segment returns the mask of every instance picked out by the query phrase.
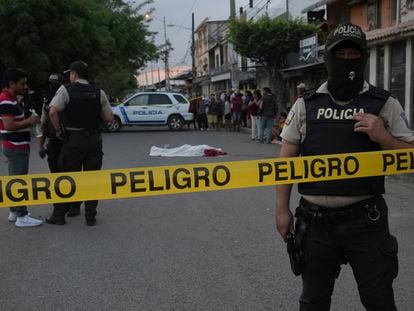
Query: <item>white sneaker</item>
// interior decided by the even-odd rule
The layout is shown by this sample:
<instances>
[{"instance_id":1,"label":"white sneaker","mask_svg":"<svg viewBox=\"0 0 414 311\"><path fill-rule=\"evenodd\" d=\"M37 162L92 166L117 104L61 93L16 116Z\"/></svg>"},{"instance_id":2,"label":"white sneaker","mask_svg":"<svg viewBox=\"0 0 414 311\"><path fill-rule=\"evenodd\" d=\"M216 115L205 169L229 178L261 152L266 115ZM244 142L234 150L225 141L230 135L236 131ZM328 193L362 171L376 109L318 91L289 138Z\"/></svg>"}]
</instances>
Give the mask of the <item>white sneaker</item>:
<instances>
[{"instance_id":1,"label":"white sneaker","mask_svg":"<svg viewBox=\"0 0 414 311\"><path fill-rule=\"evenodd\" d=\"M43 222L43 221L35 219L28 215L26 215L22 217L17 217L17 220L15 224L16 227L32 227L41 225Z\"/></svg>"},{"instance_id":2,"label":"white sneaker","mask_svg":"<svg viewBox=\"0 0 414 311\"><path fill-rule=\"evenodd\" d=\"M16 222L18 217L17 218L17 213L15 212L9 212L8 221L12 222ZM31 213L26 214L30 216L31 216Z\"/></svg>"}]
</instances>

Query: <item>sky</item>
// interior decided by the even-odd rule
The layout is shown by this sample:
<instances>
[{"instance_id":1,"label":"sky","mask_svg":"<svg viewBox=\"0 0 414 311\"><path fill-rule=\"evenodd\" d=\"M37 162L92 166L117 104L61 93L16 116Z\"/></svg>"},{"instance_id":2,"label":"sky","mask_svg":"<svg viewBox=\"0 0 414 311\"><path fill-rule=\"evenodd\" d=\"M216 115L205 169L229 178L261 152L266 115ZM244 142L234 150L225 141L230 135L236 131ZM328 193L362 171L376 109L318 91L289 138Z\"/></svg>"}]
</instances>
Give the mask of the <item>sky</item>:
<instances>
[{"instance_id":1,"label":"sky","mask_svg":"<svg viewBox=\"0 0 414 311\"><path fill-rule=\"evenodd\" d=\"M155 37L155 43L160 46L164 41L163 19L165 15L167 25L177 25L185 28L173 27L167 27L167 36L172 44L174 49L171 53L170 62L171 67L188 65L186 66L191 66L191 55L190 51L191 39L191 13L195 12L195 28L207 17L211 20L219 20L228 19L230 12L230 0L154 0L154 2L142 9L142 14L154 7L153 19L149 24L149 30L159 33ZM315 0L289 0L289 5L293 15L297 16L303 8L315 2ZM286 0L270 0L269 5L269 14L274 13L284 13L286 6ZM249 0L236 0L236 12L238 13L240 7L248 7ZM263 7L268 0L252 0L255 7ZM148 64L147 70L151 70L152 66L156 70L163 67L163 63ZM143 1L135 0L136 4Z\"/></svg>"}]
</instances>

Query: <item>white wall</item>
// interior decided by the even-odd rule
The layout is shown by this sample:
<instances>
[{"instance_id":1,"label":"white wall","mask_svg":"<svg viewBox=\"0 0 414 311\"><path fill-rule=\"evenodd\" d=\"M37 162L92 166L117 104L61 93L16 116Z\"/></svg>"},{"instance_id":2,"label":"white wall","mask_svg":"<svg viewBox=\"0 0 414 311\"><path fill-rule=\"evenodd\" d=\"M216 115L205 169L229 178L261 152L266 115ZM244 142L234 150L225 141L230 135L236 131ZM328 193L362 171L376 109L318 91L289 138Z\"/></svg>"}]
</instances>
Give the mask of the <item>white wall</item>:
<instances>
[{"instance_id":1,"label":"white wall","mask_svg":"<svg viewBox=\"0 0 414 311\"><path fill-rule=\"evenodd\" d=\"M400 16L401 22L411 21L414 20L414 5L413 1L405 0L399 0L401 1L400 8Z\"/></svg>"}]
</instances>

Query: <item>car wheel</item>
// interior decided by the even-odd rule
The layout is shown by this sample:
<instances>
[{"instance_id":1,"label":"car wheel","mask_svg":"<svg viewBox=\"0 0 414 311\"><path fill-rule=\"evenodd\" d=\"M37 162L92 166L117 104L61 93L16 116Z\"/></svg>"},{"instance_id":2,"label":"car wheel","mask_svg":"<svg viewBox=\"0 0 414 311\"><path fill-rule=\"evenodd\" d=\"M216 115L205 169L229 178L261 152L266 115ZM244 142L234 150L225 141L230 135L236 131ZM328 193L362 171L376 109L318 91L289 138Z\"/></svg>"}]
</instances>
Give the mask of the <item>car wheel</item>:
<instances>
[{"instance_id":1,"label":"car wheel","mask_svg":"<svg viewBox=\"0 0 414 311\"><path fill-rule=\"evenodd\" d=\"M172 115L174 116L170 116L167 123L170 130L182 130L184 126L184 120L181 116L177 115Z\"/></svg>"},{"instance_id":2,"label":"car wheel","mask_svg":"<svg viewBox=\"0 0 414 311\"><path fill-rule=\"evenodd\" d=\"M106 127L109 132L118 132L121 128L122 126L121 121L118 116L115 116L113 121L109 123L108 123Z\"/></svg>"}]
</instances>

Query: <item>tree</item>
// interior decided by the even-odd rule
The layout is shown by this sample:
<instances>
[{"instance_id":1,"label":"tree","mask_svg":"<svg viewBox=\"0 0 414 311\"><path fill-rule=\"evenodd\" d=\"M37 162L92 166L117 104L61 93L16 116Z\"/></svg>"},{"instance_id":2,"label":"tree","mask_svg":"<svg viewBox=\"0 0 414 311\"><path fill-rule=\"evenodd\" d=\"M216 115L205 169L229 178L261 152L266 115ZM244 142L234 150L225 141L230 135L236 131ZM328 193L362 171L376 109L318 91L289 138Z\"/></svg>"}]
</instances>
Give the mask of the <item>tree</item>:
<instances>
[{"instance_id":1,"label":"tree","mask_svg":"<svg viewBox=\"0 0 414 311\"><path fill-rule=\"evenodd\" d=\"M300 19L288 20L284 18L271 18L265 16L255 21L253 20L232 20L230 24L230 40L239 54L250 59L255 62L264 66L271 80L271 86L276 87L279 94L283 97L283 85L280 70L287 67L287 54L298 50L300 40L309 35L316 32L317 28L313 25L307 24Z\"/></svg>"},{"instance_id":2,"label":"tree","mask_svg":"<svg viewBox=\"0 0 414 311\"><path fill-rule=\"evenodd\" d=\"M116 97L125 88L136 88L136 83L134 78L135 72L148 61L154 59L157 55L157 50L155 46L147 37L149 33L144 17L139 12L143 5L153 1L147 1L136 7L121 0L5 0L0 0L0 39L2 43L0 47L0 69L3 70L8 67L21 67L29 73L29 82L32 88L37 89L43 88L50 72L60 72L68 68L69 64L76 60L83 60L89 64L92 78L99 85L104 87L108 94Z\"/></svg>"}]
</instances>

